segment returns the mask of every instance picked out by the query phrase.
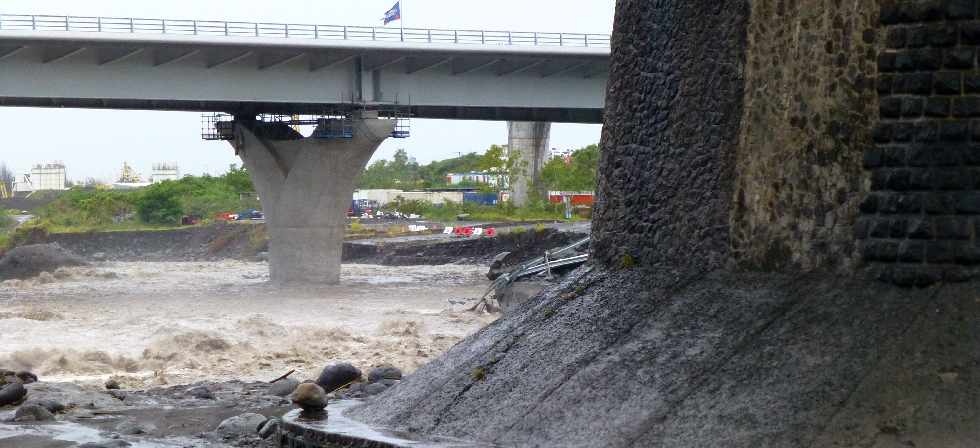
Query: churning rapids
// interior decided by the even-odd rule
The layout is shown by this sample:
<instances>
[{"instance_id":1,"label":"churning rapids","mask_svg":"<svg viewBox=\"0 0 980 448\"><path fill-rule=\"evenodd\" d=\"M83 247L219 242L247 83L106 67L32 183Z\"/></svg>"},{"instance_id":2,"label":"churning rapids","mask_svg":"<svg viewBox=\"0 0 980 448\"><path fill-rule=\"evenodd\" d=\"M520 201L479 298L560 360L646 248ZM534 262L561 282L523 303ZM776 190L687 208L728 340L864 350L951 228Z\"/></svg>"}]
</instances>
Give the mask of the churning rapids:
<instances>
[{"instance_id":1,"label":"churning rapids","mask_svg":"<svg viewBox=\"0 0 980 448\"><path fill-rule=\"evenodd\" d=\"M223 261L219 262L178 262L102 263L89 267L63 269L28 280L0 282L0 368L32 370L45 381L99 382L113 377L126 387L136 388L206 381L269 380L295 368L298 378L314 377L329 362L348 361L364 370L387 362L410 372L496 317L464 311L458 299L480 297L487 286L484 267L472 265L411 266L344 265L341 285L304 289L280 289L267 284L267 263Z\"/></svg>"}]
</instances>

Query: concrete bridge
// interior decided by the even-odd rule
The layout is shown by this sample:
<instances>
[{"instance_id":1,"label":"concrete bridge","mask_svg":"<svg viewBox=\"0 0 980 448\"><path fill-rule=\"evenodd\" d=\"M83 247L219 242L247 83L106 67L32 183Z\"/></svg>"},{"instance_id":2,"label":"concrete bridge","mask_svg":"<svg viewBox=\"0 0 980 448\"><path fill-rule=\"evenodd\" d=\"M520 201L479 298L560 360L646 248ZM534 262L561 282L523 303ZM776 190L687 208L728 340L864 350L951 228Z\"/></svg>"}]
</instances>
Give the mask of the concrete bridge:
<instances>
[{"instance_id":1,"label":"concrete bridge","mask_svg":"<svg viewBox=\"0 0 980 448\"><path fill-rule=\"evenodd\" d=\"M271 276L274 281L337 282L346 210L356 177L382 141L393 133L394 117L495 120L510 121L509 144L531 177L540 169L548 148L549 122L601 123L608 72L609 36L589 34L355 27L348 26L62 16L0 15L0 106L61 107L225 112L237 118L218 133L230 141L250 172L269 218ZM342 117L350 121L352 133L334 138L306 138L280 125L255 119L263 114L301 114ZM526 197L527 181L514 181L517 200Z\"/></svg>"}]
</instances>

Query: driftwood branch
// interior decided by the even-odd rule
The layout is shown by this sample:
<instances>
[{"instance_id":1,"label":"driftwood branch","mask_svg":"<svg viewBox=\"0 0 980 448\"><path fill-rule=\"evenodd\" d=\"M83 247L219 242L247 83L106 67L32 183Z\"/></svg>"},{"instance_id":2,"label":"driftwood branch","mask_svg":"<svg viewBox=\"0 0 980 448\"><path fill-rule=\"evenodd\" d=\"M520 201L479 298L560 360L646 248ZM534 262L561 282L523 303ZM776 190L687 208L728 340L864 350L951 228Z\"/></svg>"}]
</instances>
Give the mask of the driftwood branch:
<instances>
[{"instance_id":1,"label":"driftwood branch","mask_svg":"<svg viewBox=\"0 0 980 448\"><path fill-rule=\"evenodd\" d=\"M281 376L271 381L269 381L270 384L275 383L284 379L285 379L295 372L295 369L293 369Z\"/></svg>"}]
</instances>

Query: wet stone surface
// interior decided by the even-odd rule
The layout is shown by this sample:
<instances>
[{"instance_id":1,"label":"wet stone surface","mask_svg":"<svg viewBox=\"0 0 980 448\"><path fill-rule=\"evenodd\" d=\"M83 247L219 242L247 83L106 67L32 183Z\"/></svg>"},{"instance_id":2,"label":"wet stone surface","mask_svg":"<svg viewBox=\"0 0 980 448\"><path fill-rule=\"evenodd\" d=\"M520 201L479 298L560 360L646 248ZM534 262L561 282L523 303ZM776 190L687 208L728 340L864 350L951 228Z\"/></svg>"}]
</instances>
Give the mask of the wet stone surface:
<instances>
[{"instance_id":1,"label":"wet stone surface","mask_svg":"<svg viewBox=\"0 0 980 448\"><path fill-rule=\"evenodd\" d=\"M405 432L398 432L369 426L346 417L345 412L352 407L360 404L359 400L342 400L330 403L329 417L322 420L311 420L303 418L300 411L291 411L283 416L279 432L273 437L284 446L300 446L304 448L330 448L340 446L352 446L372 448L398 448L402 447L425 448L461 448L492 447L496 445L477 443L455 438L438 436L422 437Z\"/></svg>"},{"instance_id":2,"label":"wet stone surface","mask_svg":"<svg viewBox=\"0 0 980 448\"><path fill-rule=\"evenodd\" d=\"M57 446L127 446L160 448L194 446L271 448L275 446L269 438L276 427L267 425L268 420L282 415L293 408L287 400L269 393L270 384L234 382L165 387L145 390L107 390L94 386L80 386L75 384L39 382L27 385L27 401L20 406L0 406L0 446L26 448ZM194 397L187 392L204 387L214 393L214 399L205 401Z\"/></svg>"}]
</instances>

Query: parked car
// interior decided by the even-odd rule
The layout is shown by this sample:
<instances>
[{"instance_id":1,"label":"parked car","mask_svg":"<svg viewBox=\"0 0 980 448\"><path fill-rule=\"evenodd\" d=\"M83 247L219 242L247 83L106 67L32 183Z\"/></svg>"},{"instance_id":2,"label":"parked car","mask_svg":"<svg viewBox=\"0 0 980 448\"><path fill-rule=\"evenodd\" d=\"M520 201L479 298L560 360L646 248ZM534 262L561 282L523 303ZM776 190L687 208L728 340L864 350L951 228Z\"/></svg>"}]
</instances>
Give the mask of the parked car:
<instances>
[{"instance_id":1,"label":"parked car","mask_svg":"<svg viewBox=\"0 0 980 448\"><path fill-rule=\"evenodd\" d=\"M239 220L260 220L265 218L263 212L253 209L243 211L239 212L236 219Z\"/></svg>"}]
</instances>

